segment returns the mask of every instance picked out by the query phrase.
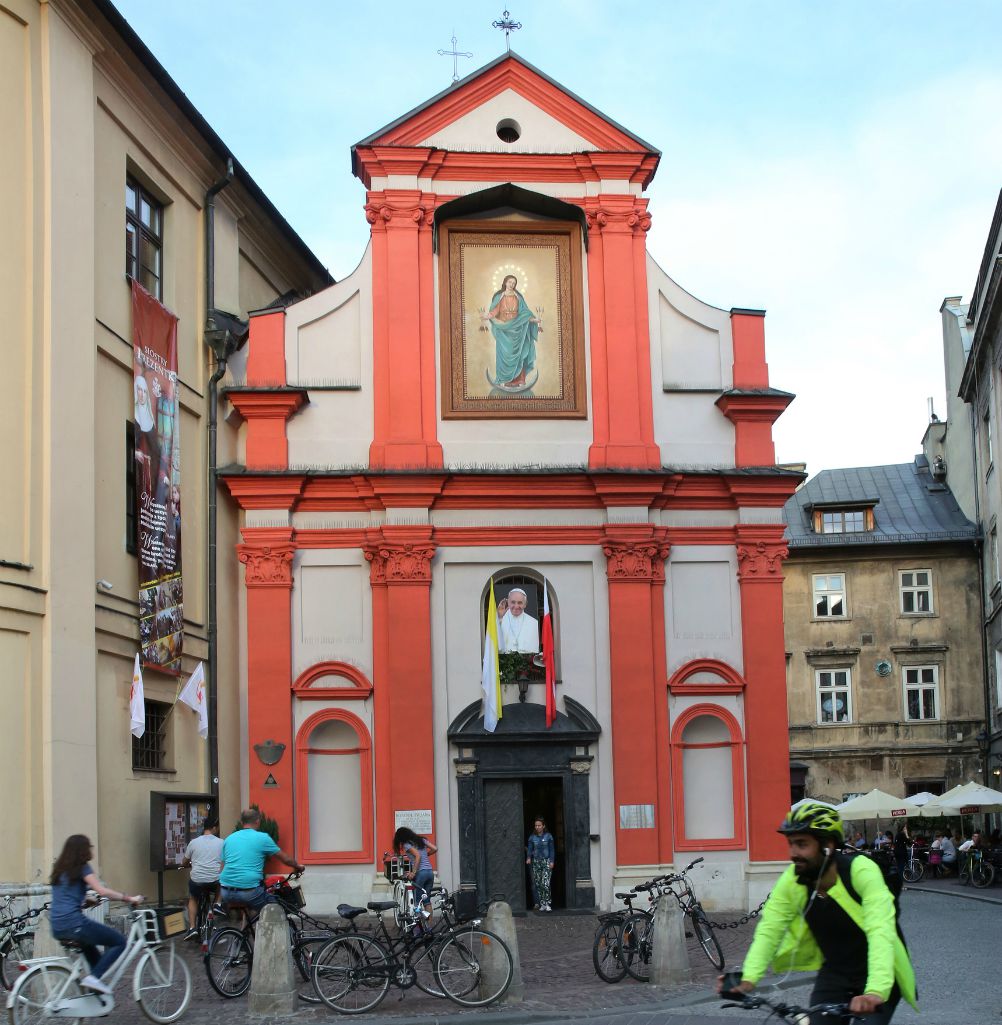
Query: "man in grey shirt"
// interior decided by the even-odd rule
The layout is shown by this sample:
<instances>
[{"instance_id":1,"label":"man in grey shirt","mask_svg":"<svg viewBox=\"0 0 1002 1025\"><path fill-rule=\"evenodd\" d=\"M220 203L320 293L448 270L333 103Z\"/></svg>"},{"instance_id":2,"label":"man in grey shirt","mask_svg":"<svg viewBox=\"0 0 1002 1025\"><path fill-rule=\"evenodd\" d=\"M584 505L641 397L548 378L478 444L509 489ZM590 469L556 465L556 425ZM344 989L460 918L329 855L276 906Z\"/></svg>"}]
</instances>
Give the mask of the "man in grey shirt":
<instances>
[{"instance_id":1,"label":"man in grey shirt","mask_svg":"<svg viewBox=\"0 0 1002 1025\"><path fill-rule=\"evenodd\" d=\"M202 835L189 842L184 853L183 867L191 867L191 873L189 883L188 914L189 930L184 938L193 939L198 937L197 922L198 901L206 892L214 899L218 896L223 842L219 835L219 826L218 819L209 816L204 822Z\"/></svg>"}]
</instances>

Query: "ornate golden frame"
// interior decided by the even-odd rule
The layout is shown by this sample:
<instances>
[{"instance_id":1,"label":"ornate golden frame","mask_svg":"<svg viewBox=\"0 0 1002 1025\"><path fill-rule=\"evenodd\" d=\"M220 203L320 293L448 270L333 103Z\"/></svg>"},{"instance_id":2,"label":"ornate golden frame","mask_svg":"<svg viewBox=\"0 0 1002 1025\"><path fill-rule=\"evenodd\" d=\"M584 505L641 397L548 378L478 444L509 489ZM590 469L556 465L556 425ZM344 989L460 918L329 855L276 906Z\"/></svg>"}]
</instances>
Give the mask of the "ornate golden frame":
<instances>
[{"instance_id":1,"label":"ornate golden frame","mask_svg":"<svg viewBox=\"0 0 1002 1025\"><path fill-rule=\"evenodd\" d=\"M577 223L560 221L477 221L457 220L442 224L439 233L439 291L441 338L442 419L582 419L587 417L585 386L584 322L582 291L581 228ZM557 258L557 291L559 310L559 395L545 398L491 394L487 398L466 393L466 347L464 339L463 274L463 249L465 245L539 247L555 249Z\"/></svg>"}]
</instances>

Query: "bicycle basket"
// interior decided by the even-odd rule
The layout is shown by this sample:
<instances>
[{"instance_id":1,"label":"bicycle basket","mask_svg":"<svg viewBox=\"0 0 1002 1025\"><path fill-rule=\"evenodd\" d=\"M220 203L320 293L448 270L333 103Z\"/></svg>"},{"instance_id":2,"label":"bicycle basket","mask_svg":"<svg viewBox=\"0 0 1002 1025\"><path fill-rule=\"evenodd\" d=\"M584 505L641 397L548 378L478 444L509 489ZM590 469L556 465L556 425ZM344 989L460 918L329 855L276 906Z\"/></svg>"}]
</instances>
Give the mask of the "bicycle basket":
<instances>
[{"instance_id":1,"label":"bicycle basket","mask_svg":"<svg viewBox=\"0 0 1002 1025\"><path fill-rule=\"evenodd\" d=\"M388 856L383 858L385 879L392 883L402 878L407 869L405 863L407 859L400 857Z\"/></svg>"},{"instance_id":2,"label":"bicycle basket","mask_svg":"<svg viewBox=\"0 0 1002 1025\"><path fill-rule=\"evenodd\" d=\"M452 899L455 917L458 922L465 922L477 917L478 909L477 892L472 890L460 890L452 894Z\"/></svg>"},{"instance_id":3,"label":"bicycle basket","mask_svg":"<svg viewBox=\"0 0 1002 1025\"><path fill-rule=\"evenodd\" d=\"M187 928L183 912L179 906L164 906L150 909L143 909L145 940L151 943L159 942L184 933Z\"/></svg>"},{"instance_id":4,"label":"bicycle basket","mask_svg":"<svg viewBox=\"0 0 1002 1025\"><path fill-rule=\"evenodd\" d=\"M283 904L296 908L305 908L306 900L301 886L284 883L278 889L276 895Z\"/></svg>"}]
</instances>

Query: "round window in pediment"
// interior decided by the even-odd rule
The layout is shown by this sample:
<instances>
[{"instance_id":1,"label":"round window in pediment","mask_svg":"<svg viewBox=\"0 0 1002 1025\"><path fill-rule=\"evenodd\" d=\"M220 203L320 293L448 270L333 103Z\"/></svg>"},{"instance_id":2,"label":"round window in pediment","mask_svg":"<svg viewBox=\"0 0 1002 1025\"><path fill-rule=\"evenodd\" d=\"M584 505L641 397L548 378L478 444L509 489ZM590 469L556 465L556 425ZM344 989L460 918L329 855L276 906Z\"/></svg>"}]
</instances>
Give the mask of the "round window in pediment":
<instances>
[{"instance_id":1,"label":"round window in pediment","mask_svg":"<svg viewBox=\"0 0 1002 1025\"><path fill-rule=\"evenodd\" d=\"M521 129L518 123L513 119L507 118L501 120L496 127L496 133L499 139L506 143L511 144L517 141L521 135Z\"/></svg>"}]
</instances>

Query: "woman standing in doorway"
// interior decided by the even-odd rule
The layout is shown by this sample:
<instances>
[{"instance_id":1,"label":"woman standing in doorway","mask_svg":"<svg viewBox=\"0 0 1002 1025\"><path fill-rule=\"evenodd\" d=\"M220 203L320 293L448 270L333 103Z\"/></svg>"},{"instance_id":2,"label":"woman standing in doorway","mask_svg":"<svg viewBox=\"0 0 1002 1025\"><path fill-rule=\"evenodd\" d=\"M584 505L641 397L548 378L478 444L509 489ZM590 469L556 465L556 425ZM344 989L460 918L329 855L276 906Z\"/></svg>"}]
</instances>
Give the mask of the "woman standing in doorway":
<instances>
[{"instance_id":1,"label":"woman standing in doorway","mask_svg":"<svg viewBox=\"0 0 1002 1025\"><path fill-rule=\"evenodd\" d=\"M531 869L532 880L537 902L536 909L542 912L552 912L550 885L555 856L555 845L552 835L547 831L545 820L538 815L534 821L533 833L528 836L526 852L526 863Z\"/></svg>"}]
</instances>

